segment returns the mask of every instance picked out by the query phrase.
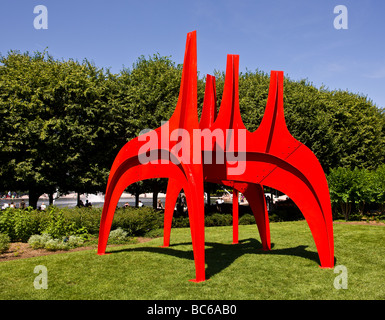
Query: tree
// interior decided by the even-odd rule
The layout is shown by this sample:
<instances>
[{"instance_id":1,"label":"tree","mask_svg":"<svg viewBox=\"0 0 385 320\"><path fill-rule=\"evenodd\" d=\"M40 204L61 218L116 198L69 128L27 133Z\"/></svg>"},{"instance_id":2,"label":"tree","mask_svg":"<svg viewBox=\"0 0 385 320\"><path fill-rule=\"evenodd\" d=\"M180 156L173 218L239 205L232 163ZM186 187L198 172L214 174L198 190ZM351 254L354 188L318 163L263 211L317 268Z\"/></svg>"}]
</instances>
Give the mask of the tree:
<instances>
[{"instance_id":1,"label":"tree","mask_svg":"<svg viewBox=\"0 0 385 320\"><path fill-rule=\"evenodd\" d=\"M0 131L2 188L29 190L29 204L35 208L39 197L43 193L51 194L58 188L64 191L75 190L88 192L102 189L108 174L105 163L110 162L105 153L112 149L109 133L112 120L109 116L106 95L107 88L104 72L88 62L62 61L55 60L45 52L38 52L33 55L11 51L6 57L1 57L0 80L0 109L3 124Z\"/></svg>"},{"instance_id":2,"label":"tree","mask_svg":"<svg viewBox=\"0 0 385 320\"><path fill-rule=\"evenodd\" d=\"M284 84L284 95L285 119L289 130L293 136L311 149L320 161L324 170L328 173L331 168L342 167L376 169L379 165L385 162L385 115L384 110L378 108L365 96L339 90L332 91L324 87L317 88L306 80L294 81L286 76ZM239 83L239 98L242 118L247 129L253 132L257 129L262 119L267 100L270 79L269 75L257 69L255 72L248 71L240 74ZM222 96L225 73L216 72L217 80L217 95L220 102Z\"/></svg>"},{"instance_id":3,"label":"tree","mask_svg":"<svg viewBox=\"0 0 385 320\"><path fill-rule=\"evenodd\" d=\"M340 168L331 169L329 175L327 176L328 180L331 202L333 206L337 205L341 207L341 210L347 222L351 211L352 201L352 191L354 187L353 171L347 168L339 167Z\"/></svg>"},{"instance_id":4,"label":"tree","mask_svg":"<svg viewBox=\"0 0 385 320\"><path fill-rule=\"evenodd\" d=\"M356 205L359 213L364 214L364 205L376 201L376 190L379 191L381 187L376 188L375 176L376 172L363 169L356 168L353 170L343 167L340 167L332 169L327 177L329 186L331 201L333 206L340 206L342 212L347 222L348 219L352 210L352 206Z\"/></svg>"},{"instance_id":5,"label":"tree","mask_svg":"<svg viewBox=\"0 0 385 320\"><path fill-rule=\"evenodd\" d=\"M52 156L57 150L56 146L57 136L53 135L47 135L47 130L61 125L54 120L49 118L50 107L44 104L43 100L51 100L51 75L45 64L44 53L37 53L33 56L26 54L22 55L16 52L10 52L7 57L1 57L0 81L1 93L0 106L2 122L1 131L2 170L1 175L4 187L11 189L29 190L31 204L35 204L40 194L46 191L50 191L55 188L59 177L56 164L52 162Z\"/></svg>"},{"instance_id":6,"label":"tree","mask_svg":"<svg viewBox=\"0 0 385 320\"><path fill-rule=\"evenodd\" d=\"M148 186L144 184L144 181L139 181L137 182L132 184L126 188L126 191L134 195L135 197L135 207L138 207L139 205L139 198L140 194L142 194L148 192Z\"/></svg>"},{"instance_id":7,"label":"tree","mask_svg":"<svg viewBox=\"0 0 385 320\"><path fill-rule=\"evenodd\" d=\"M379 204L381 212L385 212L385 164L383 164L376 170L374 174L373 181L374 186L373 187L374 191L373 191L375 199L375 202Z\"/></svg>"}]
</instances>

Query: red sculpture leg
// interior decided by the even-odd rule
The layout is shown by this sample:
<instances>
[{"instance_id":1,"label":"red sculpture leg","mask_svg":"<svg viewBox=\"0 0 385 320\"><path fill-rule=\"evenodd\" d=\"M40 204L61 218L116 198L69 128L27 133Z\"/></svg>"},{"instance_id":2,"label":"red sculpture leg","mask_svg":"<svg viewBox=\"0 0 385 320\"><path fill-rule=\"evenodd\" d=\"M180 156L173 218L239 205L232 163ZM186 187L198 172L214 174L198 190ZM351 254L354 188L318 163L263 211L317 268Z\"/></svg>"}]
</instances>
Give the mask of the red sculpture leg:
<instances>
[{"instance_id":1,"label":"red sculpture leg","mask_svg":"<svg viewBox=\"0 0 385 320\"><path fill-rule=\"evenodd\" d=\"M204 236L205 232L204 227L204 212L203 189L203 179L200 187L193 182L189 181L188 188L184 188L185 193L186 197L189 214L190 227L194 257L196 273L196 278L189 281L196 282L200 282L205 281L205 243ZM198 175L194 176L190 176L192 180L199 179Z\"/></svg>"},{"instance_id":2,"label":"red sculpture leg","mask_svg":"<svg viewBox=\"0 0 385 320\"><path fill-rule=\"evenodd\" d=\"M239 232L238 228L239 222L239 213L238 194L238 189L237 191L234 187L233 192L232 204L233 212L233 244L238 244L239 238Z\"/></svg>"},{"instance_id":3,"label":"red sculpture leg","mask_svg":"<svg viewBox=\"0 0 385 320\"><path fill-rule=\"evenodd\" d=\"M257 225L261 240L262 244L263 250L271 250L270 230L269 225L269 220L263 186L258 184L247 183L245 188L242 189L242 192L247 200L252 211Z\"/></svg>"},{"instance_id":4,"label":"red sculpture leg","mask_svg":"<svg viewBox=\"0 0 385 320\"><path fill-rule=\"evenodd\" d=\"M164 215L164 228L163 243L163 247L168 247L170 244L170 237L172 224L172 220L175 206L178 196L181 190L181 185L178 181L173 179L169 179L167 187L165 204Z\"/></svg>"},{"instance_id":5,"label":"red sculpture leg","mask_svg":"<svg viewBox=\"0 0 385 320\"><path fill-rule=\"evenodd\" d=\"M333 238L332 217L330 205L329 195L326 191L327 187L326 177L323 181L318 173L321 168L319 164L315 161L314 155L305 146L301 146L298 150L289 157L286 164L281 164L262 182L285 193L294 201L304 216L312 233L320 259L321 267L326 268L332 268L334 265L334 249ZM290 185L284 182L290 180Z\"/></svg>"},{"instance_id":6,"label":"red sculpture leg","mask_svg":"<svg viewBox=\"0 0 385 320\"><path fill-rule=\"evenodd\" d=\"M102 213L99 233L98 254L101 255L105 253L107 243L116 206L123 192L129 185L138 181L144 180L152 178L170 177L170 176L181 181L186 181L185 175L179 167L171 163L169 164L161 164L156 166L142 165L137 161L131 160L133 161L128 161L122 165L121 171L116 174L111 181L111 183L106 190L105 202ZM156 168L156 174L152 171Z\"/></svg>"}]
</instances>

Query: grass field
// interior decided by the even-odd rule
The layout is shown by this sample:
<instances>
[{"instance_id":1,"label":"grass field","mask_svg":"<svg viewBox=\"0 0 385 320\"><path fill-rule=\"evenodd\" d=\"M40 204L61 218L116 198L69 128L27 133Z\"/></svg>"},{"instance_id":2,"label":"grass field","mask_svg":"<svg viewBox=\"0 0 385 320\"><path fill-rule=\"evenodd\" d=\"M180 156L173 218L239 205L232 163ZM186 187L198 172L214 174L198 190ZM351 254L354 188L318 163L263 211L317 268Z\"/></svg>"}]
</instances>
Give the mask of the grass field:
<instances>
[{"instance_id":1,"label":"grass field","mask_svg":"<svg viewBox=\"0 0 385 320\"><path fill-rule=\"evenodd\" d=\"M369 299L385 300L385 226L334 224L336 265L344 265L348 272L348 288L337 290L334 286L334 281L337 275L333 269L319 269L318 257L311 234L305 221L271 223L272 250L268 252L262 251L256 225L239 226L239 245L232 245L232 227L216 227L206 228L206 276L211 280L200 283L189 282L195 275L190 233L189 229L172 229L170 248L161 248L162 238L158 238L146 243L107 248L110 255L98 256L94 250L64 253L33 258L0 262L0 299L62 299L66 300L79 299L154 299L189 299L249 300L260 299ZM38 265L46 266L48 273L48 289L35 290L33 282L37 275L33 269Z\"/></svg>"}]
</instances>

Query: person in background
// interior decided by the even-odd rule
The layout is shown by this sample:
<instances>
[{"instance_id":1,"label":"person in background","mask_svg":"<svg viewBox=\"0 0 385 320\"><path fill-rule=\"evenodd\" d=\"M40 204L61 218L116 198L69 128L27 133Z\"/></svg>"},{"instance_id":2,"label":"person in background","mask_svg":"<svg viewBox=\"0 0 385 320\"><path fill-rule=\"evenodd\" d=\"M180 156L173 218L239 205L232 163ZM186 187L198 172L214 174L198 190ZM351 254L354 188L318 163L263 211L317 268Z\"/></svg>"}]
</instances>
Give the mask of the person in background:
<instances>
[{"instance_id":1,"label":"person in background","mask_svg":"<svg viewBox=\"0 0 385 320\"><path fill-rule=\"evenodd\" d=\"M157 209L164 209L163 205L160 199L158 199L157 205Z\"/></svg>"},{"instance_id":2,"label":"person in background","mask_svg":"<svg viewBox=\"0 0 385 320\"><path fill-rule=\"evenodd\" d=\"M25 209L26 203L25 205L24 199L22 199L19 205L20 210L21 209Z\"/></svg>"}]
</instances>

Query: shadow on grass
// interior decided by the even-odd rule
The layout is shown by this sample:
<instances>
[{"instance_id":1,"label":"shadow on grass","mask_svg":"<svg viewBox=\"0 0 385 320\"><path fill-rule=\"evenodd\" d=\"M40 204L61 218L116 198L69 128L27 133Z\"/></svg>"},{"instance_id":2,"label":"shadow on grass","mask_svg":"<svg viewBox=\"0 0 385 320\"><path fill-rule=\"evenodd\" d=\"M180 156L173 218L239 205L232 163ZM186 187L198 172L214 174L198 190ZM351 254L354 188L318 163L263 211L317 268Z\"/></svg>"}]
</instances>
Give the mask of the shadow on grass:
<instances>
[{"instance_id":1,"label":"shadow on grass","mask_svg":"<svg viewBox=\"0 0 385 320\"><path fill-rule=\"evenodd\" d=\"M206 272L206 277L208 279L230 266L234 261L243 255L247 254L280 255L295 256L304 258L319 263L318 253L305 250L309 246L302 245L291 248L273 250L274 244L272 244L272 250L268 251L262 250L262 245L258 240L251 238L248 239L240 240L238 244L226 244L210 242L205 242L205 261L207 265ZM130 248L111 251L111 253L126 252L133 252L137 251L144 252L150 252L168 255L183 259L194 260L193 254L193 250L177 250L178 246L192 245L191 241L186 243L173 244L168 247L148 247Z\"/></svg>"}]
</instances>

